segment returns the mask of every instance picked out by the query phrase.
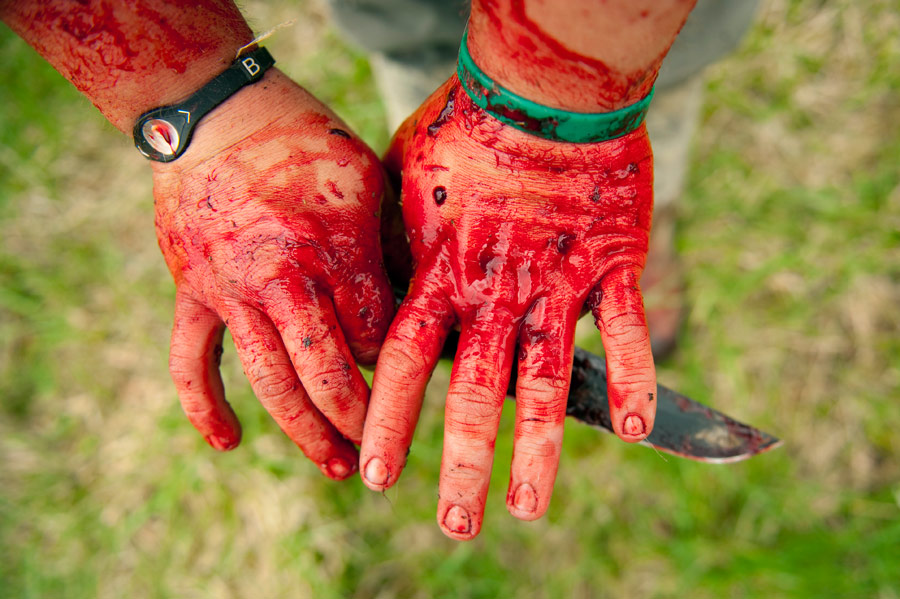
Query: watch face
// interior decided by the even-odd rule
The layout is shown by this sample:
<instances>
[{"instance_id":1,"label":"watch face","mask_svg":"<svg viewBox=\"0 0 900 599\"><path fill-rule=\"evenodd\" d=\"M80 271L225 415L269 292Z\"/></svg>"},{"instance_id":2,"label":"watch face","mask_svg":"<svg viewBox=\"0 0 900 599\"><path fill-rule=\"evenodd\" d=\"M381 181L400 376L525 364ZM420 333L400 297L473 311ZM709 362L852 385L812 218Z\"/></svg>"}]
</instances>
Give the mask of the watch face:
<instances>
[{"instance_id":1,"label":"watch face","mask_svg":"<svg viewBox=\"0 0 900 599\"><path fill-rule=\"evenodd\" d=\"M177 130L170 122L160 119L151 119L144 123L141 129L141 133L145 140L158 152L164 156L171 156L175 154L179 146L179 135Z\"/></svg>"}]
</instances>

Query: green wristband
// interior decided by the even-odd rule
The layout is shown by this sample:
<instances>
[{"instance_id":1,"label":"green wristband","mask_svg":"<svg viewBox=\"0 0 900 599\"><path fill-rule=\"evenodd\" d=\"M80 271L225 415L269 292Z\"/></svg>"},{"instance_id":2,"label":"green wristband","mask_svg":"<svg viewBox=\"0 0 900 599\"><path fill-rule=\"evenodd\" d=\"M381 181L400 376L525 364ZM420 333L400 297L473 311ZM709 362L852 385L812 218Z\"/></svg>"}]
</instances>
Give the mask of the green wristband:
<instances>
[{"instance_id":1,"label":"green wristband","mask_svg":"<svg viewBox=\"0 0 900 599\"><path fill-rule=\"evenodd\" d=\"M615 111L602 113L586 113L566 111L542 105L522 97L498 85L474 63L467 50L467 29L463 36L459 54L457 73L461 84L474 103L497 119L518 129L550 140L579 143L596 143L621 137L640 127L643 122L653 94L653 89L643 98L635 103Z\"/></svg>"}]
</instances>

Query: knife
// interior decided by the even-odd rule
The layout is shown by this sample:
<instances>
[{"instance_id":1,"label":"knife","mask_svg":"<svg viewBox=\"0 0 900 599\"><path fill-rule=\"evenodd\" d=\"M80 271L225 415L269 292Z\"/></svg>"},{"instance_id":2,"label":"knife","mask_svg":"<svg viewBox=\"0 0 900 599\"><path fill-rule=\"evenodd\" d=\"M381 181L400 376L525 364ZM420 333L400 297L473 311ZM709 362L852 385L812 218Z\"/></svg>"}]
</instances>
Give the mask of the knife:
<instances>
[{"instance_id":1,"label":"knife","mask_svg":"<svg viewBox=\"0 0 900 599\"><path fill-rule=\"evenodd\" d=\"M662 385L658 385L657 410L654 428L642 444L676 456L707 463L728 463L744 460L780 446L783 442L775 437L734 419ZM606 366L603 359L576 346L566 415L589 425L612 433L608 404ZM514 382L510 387L514 393Z\"/></svg>"},{"instance_id":2,"label":"knife","mask_svg":"<svg viewBox=\"0 0 900 599\"><path fill-rule=\"evenodd\" d=\"M776 448L782 444L781 440L750 425L737 421L722 413L658 383L657 394L656 416L652 433L640 444L680 457L706 463L730 463L744 460ZM607 393L607 376L605 360L579 347L575 347L572 374L567 405L567 416L593 427L612 432ZM391 279L395 284L393 291L398 307L406 294L412 268L399 202L385 201L382 207L382 242L385 249L386 265ZM457 331L451 331L440 356L454 360L459 336ZM507 395L514 399L517 369L514 365ZM393 185L387 189L400 190L400 174L391 171Z\"/></svg>"},{"instance_id":3,"label":"knife","mask_svg":"<svg viewBox=\"0 0 900 599\"><path fill-rule=\"evenodd\" d=\"M657 409L654 427L650 435L639 443L660 451L691 460L708 463L727 463L741 461L776 448L782 444L781 440L756 428L733 419L726 415L658 383ZM613 432L608 405L606 364L603 358L576 346L566 414L576 420L608 432ZM454 359L458 343L458 332L451 330L440 357ZM514 399L517 368L514 366L507 394ZM394 292L398 306L406 292L395 287Z\"/></svg>"},{"instance_id":4,"label":"knife","mask_svg":"<svg viewBox=\"0 0 900 599\"><path fill-rule=\"evenodd\" d=\"M662 385L658 384L656 415L653 431L641 444L679 457L706 463L729 463L745 460L780 446L781 440L750 425L737 421L722 413ZM572 374L567 405L567 415L580 422L608 432L612 432L607 391L607 373L604 359L584 349L575 347ZM458 344L458 332L451 331L440 356L453 360ZM514 365L507 393L514 400L517 369Z\"/></svg>"}]
</instances>

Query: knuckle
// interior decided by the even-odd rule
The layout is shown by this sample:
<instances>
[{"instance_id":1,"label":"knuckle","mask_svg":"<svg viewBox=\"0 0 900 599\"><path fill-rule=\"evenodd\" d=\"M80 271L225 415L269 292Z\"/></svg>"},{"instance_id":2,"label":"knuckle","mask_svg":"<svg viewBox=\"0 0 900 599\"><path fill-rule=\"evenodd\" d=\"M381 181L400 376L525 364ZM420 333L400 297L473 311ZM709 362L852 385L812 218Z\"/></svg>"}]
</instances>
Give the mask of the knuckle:
<instances>
[{"instance_id":1,"label":"knuckle","mask_svg":"<svg viewBox=\"0 0 900 599\"><path fill-rule=\"evenodd\" d=\"M648 375L654 372L654 364L650 347L643 344L632 344L622 347L618 346L607 348L607 361L612 378L637 381L643 379L650 379Z\"/></svg>"},{"instance_id":2,"label":"knuckle","mask_svg":"<svg viewBox=\"0 0 900 599\"><path fill-rule=\"evenodd\" d=\"M366 425L372 428L372 433L381 443L402 440L408 436L408 430L402 422L385 419L378 422Z\"/></svg>"},{"instance_id":3,"label":"knuckle","mask_svg":"<svg viewBox=\"0 0 900 599\"><path fill-rule=\"evenodd\" d=\"M273 419L281 424L282 426L293 423L307 414L307 411L302 404L288 401L282 401L267 404L266 409ZM296 437L296 433L289 433L292 439Z\"/></svg>"},{"instance_id":4,"label":"knuckle","mask_svg":"<svg viewBox=\"0 0 900 599\"><path fill-rule=\"evenodd\" d=\"M349 411L356 408L359 402L359 389L353 383L349 368L343 367L346 363L342 362L343 366L336 368L322 369L316 370L304 377L305 387L310 396L316 399L316 404L322 404L323 408L341 413Z\"/></svg>"},{"instance_id":5,"label":"knuckle","mask_svg":"<svg viewBox=\"0 0 900 599\"><path fill-rule=\"evenodd\" d=\"M382 348L382 353L385 359L396 366L415 366L421 361L416 358L405 343L393 340Z\"/></svg>"},{"instance_id":6,"label":"knuckle","mask_svg":"<svg viewBox=\"0 0 900 599\"><path fill-rule=\"evenodd\" d=\"M445 426L447 430L447 434L455 437L462 446L479 447L487 445L493 446L493 440L496 434L500 413L499 408L483 406L479 407L478 403L467 404L463 410L457 409L452 410L448 409L445 418Z\"/></svg>"},{"instance_id":7,"label":"knuckle","mask_svg":"<svg viewBox=\"0 0 900 599\"><path fill-rule=\"evenodd\" d=\"M220 420L218 412L214 406L200 398L182 398L181 402L182 410L190 422L198 429L204 429L209 424Z\"/></svg>"},{"instance_id":8,"label":"knuckle","mask_svg":"<svg viewBox=\"0 0 900 599\"><path fill-rule=\"evenodd\" d=\"M181 361L170 362L169 369L171 378L175 386L179 393L191 390L198 386L197 383L203 383L199 379L195 370L189 367L189 365Z\"/></svg>"},{"instance_id":9,"label":"knuckle","mask_svg":"<svg viewBox=\"0 0 900 599\"><path fill-rule=\"evenodd\" d=\"M607 328L610 336L617 337L646 336L647 332L646 325L644 321L643 311L621 311L611 314L604 314L602 318L603 323Z\"/></svg>"},{"instance_id":10,"label":"knuckle","mask_svg":"<svg viewBox=\"0 0 900 599\"><path fill-rule=\"evenodd\" d=\"M475 430L480 430L494 424L499 417L501 409L500 402L481 399L469 396L463 402L455 401L457 395L448 395L447 416L448 422L458 423L459 426ZM460 404L452 409L451 404Z\"/></svg>"},{"instance_id":11,"label":"knuckle","mask_svg":"<svg viewBox=\"0 0 900 599\"><path fill-rule=\"evenodd\" d=\"M415 375L407 375L400 371L393 370L379 373L378 382L377 384L379 389L387 389L390 395L407 400L413 395L416 387L415 379Z\"/></svg>"},{"instance_id":12,"label":"knuckle","mask_svg":"<svg viewBox=\"0 0 900 599\"><path fill-rule=\"evenodd\" d=\"M563 424L565 417L565 408L561 410L556 409L530 410L526 414L522 414L516 424L516 435L532 436L545 437L550 434Z\"/></svg>"},{"instance_id":13,"label":"knuckle","mask_svg":"<svg viewBox=\"0 0 900 599\"><path fill-rule=\"evenodd\" d=\"M630 363L645 363L651 354L649 336L645 327L627 329L609 333L604 345L607 353L608 359Z\"/></svg>"},{"instance_id":14,"label":"knuckle","mask_svg":"<svg viewBox=\"0 0 900 599\"><path fill-rule=\"evenodd\" d=\"M475 379L477 380L460 380L454 381L450 394L475 404L474 409L478 410L478 405L495 408L500 404L505 394L500 395L497 390L491 386L489 382Z\"/></svg>"},{"instance_id":15,"label":"knuckle","mask_svg":"<svg viewBox=\"0 0 900 599\"><path fill-rule=\"evenodd\" d=\"M170 371L183 370L187 370L196 360L196 356L191 352L187 351L184 343L179 343L173 340L170 349L168 363Z\"/></svg>"},{"instance_id":16,"label":"knuckle","mask_svg":"<svg viewBox=\"0 0 900 599\"><path fill-rule=\"evenodd\" d=\"M542 405L558 402L568 394L569 381L557 376L542 376L534 372L536 366L523 369L517 384L517 395L520 402L524 400Z\"/></svg>"},{"instance_id":17,"label":"knuckle","mask_svg":"<svg viewBox=\"0 0 900 599\"><path fill-rule=\"evenodd\" d=\"M321 405L321 410L329 414L332 419L336 415L344 416L358 413L362 408L364 411L365 402L355 393L351 390L346 388L342 389L329 388L321 391L315 395L318 397L317 405Z\"/></svg>"},{"instance_id":18,"label":"knuckle","mask_svg":"<svg viewBox=\"0 0 900 599\"><path fill-rule=\"evenodd\" d=\"M521 436L516 439L515 449L516 457L521 461L522 458L531 458L542 461L553 459L558 459L561 452L561 447L551 440L546 439L543 435L537 435L533 436Z\"/></svg>"},{"instance_id":19,"label":"knuckle","mask_svg":"<svg viewBox=\"0 0 900 599\"><path fill-rule=\"evenodd\" d=\"M254 387L259 395L268 399L277 405L284 402L298 389L299 385L295 377L290 373L285 371L272 369L274 370L265 370L258 374L252 382Z\"/></svg>"},{"instance_id":20,"label":"knuckle","mask_svg":"<svg viewBox=\"0 0 900 599\"><path fill-rule=\"evenodd\" d=\"M379 359L381 363L391 366L386 371L388 379L394 387L406 387L410 385L411 380L416 379L423 375L426 368L426 361L421 354L417 356L412 353L412 345L408 345L405 340L397 339L392 339L382 347Z\"/></svg>"},{"instance_id":21,"label":"knuckle","mask_svg":"<svg viewBox=\"0 0 900 599\"><path fill-rule=\"evenodd\" d=\"M654 379L649 379L641 377L631 378L627 377L618 377L609 381L609 390L621 397L636 396L646 397L648 393L655 393L656 383Z\"/></svg>"},{"instance_id":22,"label":"knuckle","mask_svg":"<svg viewBox=\"0 0 900 599\"><path fill-rule=\"evenodd\" d=\"M441 497L453 500L455 494L457 499L469 494L458 487L471 488L472 483L482 483L489 474L481 464L475 462L467 461L462 457L458 457L443 468L441 474L442 487L441 492Z\"/></svg>"},{"instance_id":23,"label":"knuckle","mask_svg":"<svg viewBox=\"0 0 900 599\"><path fill-rule=\"evenodd\" d=\"M396 439L403 439L408 437L413 427L411 416L409 413L399 409L381 410L375 411L370 409L370 415L367 421L367 426L372 428L373 434L378 438L383 440Z\"/></svg>"}]
</instances>

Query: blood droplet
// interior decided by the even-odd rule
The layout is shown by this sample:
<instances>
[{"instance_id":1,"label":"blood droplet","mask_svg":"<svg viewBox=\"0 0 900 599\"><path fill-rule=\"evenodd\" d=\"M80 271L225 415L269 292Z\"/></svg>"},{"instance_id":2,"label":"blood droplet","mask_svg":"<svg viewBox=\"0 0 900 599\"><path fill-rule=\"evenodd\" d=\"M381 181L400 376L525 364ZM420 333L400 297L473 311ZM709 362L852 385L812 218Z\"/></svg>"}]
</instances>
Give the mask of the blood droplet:
<instances>
[{"instance_id":1,"label":"blood droplet","mask_svg":"<svg viewBox=\"0 0 900 599\"><path fill-rule=\"evenodd\" d=\"M576 234L563 233L558 236L557 242L557 249L561 254L565 254L569 252L576 238Z\"/></svg>"}]
</instances>

